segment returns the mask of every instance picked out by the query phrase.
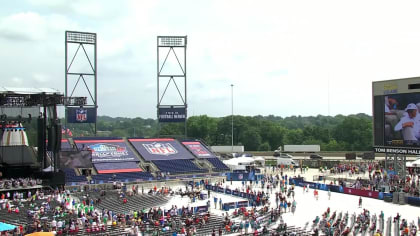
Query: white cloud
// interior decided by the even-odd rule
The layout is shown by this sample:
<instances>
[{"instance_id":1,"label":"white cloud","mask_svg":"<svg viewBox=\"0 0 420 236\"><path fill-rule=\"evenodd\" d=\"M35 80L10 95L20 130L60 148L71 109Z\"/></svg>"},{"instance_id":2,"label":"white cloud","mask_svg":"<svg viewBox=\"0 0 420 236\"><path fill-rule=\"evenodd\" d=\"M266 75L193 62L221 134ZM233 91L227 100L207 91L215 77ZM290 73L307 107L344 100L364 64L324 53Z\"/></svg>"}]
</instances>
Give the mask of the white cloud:
<instances>
[{"instance_id":1,"label":"white cloud","mask_svg":"<svg viewBox=\"0 0 420 236\"><path fill-rule=\"evenodd\" d=\"M17 77L13 77L12 79L11 77L11 80L13 84L13 85L17 86L21 86L23 85L23 81L25 81L21 78Z\"/></svg>"},{"instance_id":2,"label":"white cloud","mask_svg":"<svg viewBox=\"0 0 420 236\"><path fill-rule=\"evenodd\" d=\"M14 40L36 40L45 39L47 32L45 28L46 21L43 17L36 13L30 12L20 13L14 14L4 18L0 22L0 37L5 37Z\"/></svg>"},{"instance_id":3,"label":"white cloud","mask_svg":"<svg viewBox=\"0 0 420 236\"><path fill-rule=\"evenodd\" d=\"M33 78L37 83L41 84L45 84L49 82L50 82L51 78L49 75L39 73L35 73L33 74Z\"/></svg>"},{"instance_id":4,"label":"white cloud","mask_svg":"<svg viewBox=\"0 0 420 236\"><path fill-rule=\"evenodd\" d=\"M258 2L245 0L219 1L139 1L135 0L119 1L84 1L28 0L20 12L8 11L10 15L0 15L0 49L2 53L0 63L4 68L4 78L23 78L18 80L10 79L11 83L30 85L35 88L40 82L64 89L64 30L72 30L96 32L98 37L98 89L100 113L115 116L129 116L156 117L156 35L188 35L187 60L188 105L197 114L207 114L211 116L230 115L230 84L234 84L235 113L244 115L271 114L283 116L329 114L371 113L371 81L419 76L417 56L420 52L420 31L416 25L420 18L416 11L420 5L416 0L399 3L391 1L361 1L343 2L331 0L311 1L266 1Z\"/></svg>"}]
</instances>

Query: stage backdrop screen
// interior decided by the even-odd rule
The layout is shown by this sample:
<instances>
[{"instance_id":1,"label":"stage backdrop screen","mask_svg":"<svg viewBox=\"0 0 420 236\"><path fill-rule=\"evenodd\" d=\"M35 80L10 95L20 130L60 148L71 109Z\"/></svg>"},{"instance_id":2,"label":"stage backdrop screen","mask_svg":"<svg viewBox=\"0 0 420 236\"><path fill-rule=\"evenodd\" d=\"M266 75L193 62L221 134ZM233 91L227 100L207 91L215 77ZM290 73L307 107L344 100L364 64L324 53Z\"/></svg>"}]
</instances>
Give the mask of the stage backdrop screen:
<instances>
[{"instance_id":1,"label":"stage backdrop screen","mask_svg":"<svg viewBox=\"0 0 420 236\"><path fill-rule=\"evenodd\" d=\"M61 167L70 168L92 168L92 155L91 151L61 151L60 154L60 161Z\"/></svg>"},{"instance_id":2,"label":"stage backdrop screen","mask_svg":"<svg viewBox=\"0 0 420 236\"><path fill-rule=\"evenodd\" d=\"M92 163L111 162L123 162L130 161L139 162L139 160L122 139L108 140L90 140L74 140L79 150L92 150Z\"/></svg>"},{"instance_id":3,"label":"stage backdrop screen","mask_svg":"<svg viewBox=\"0 0 420 236\"><path fill-rule=\"evenodd\" d=\"M94 108L86 108L72 107L68 107L67 110L67 122L70 123L95 123L96 121L96 109Z\"/></svg>"},{"instance_id":4,"label":"stage backdrop screen","mask_svg":"<svg viewBox=\"0 0 420 236\"><path fill-rule=\"evenodd\" d=\"M144 159L148 161L157 160L164 160L185 159L194 159L194 156L184 147L177 141L174 139L167 138L169 139L129 139L129 140Z\"/></svg>"},{"instance_id":5,"label":"stage backdrop screen","mask_svg":"<svg viewBox=\"0 0 420 236\"><path fill-rule=\"evenodd\" d=\"M374 142L375 152L380 152L406 154L418 154L416 149L420 150L420 78L411 78L406 79L383 81L373 82L373 120Z\"/></svg>"},{"instance_id":6,"label":"stage backdrop screen","mask_svg":"<svg viewBox=\"0 0 420 236\"><path fill-rule=\"evenodd\" d=\"M212 158L217 157L207 149L201 142L194 141L192 142L182 142L183 145L192 153L198 158Z\"/></svg>"}]
</instances>

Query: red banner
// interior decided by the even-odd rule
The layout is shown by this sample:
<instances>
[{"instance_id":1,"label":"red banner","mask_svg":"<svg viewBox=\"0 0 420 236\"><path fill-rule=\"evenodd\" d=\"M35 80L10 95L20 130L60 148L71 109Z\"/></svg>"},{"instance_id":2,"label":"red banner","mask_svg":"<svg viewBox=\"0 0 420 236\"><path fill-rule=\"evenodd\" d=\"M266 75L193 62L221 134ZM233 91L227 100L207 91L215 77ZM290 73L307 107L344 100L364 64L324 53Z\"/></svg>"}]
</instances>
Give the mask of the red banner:
<instances>
[{"instance_id":1,"label":"red banner","mask_svg":"<svg viewBox=\"0 0 420 236\"><path fill-rule=\"evenodd\" d=\"M355 195L360 196L372 198L374 198L378 199L379 195L379 192L375 191L365 190L350 188L344 187L344 193L347 194Z\"/></svg>"}]
</instances>

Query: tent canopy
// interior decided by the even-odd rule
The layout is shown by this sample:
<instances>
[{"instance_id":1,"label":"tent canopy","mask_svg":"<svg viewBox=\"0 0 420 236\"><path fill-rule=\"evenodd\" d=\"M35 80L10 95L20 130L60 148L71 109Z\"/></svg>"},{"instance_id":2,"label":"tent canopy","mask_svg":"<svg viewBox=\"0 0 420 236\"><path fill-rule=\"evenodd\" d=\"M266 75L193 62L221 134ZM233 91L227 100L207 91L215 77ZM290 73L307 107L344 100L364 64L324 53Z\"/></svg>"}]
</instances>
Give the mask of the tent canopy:
<instances>
[{"instance_id":1,"label":"tent canopy","mask_svg":"<svg viewBox=\"0 0 420 236\"><path fill-rule=\"evenodd\" d=\"M408 167L420 167L420 159L416 159L418 160L411 162L407 162L406 165Z\"/></svg>"},{"instance_id":2,"label":"tent canopy","mask_svg":"<svg viewBox=\"0 0 420 236\"><path fill-rule=\"evenodd\" d=\"M50 232L35 232L33 233L24 235L27 236L54 236L54 233Z\"/></svg>"},{"instance_id":3,"label":"tent canopy","mask_svg":"<svg viewBox=\"0 0 420 236\"><path fill-rule=\"evenodd\" d=\"M6 231L13 230L17 227L16 226L9 224L0 222L0 232Z\"/></svg>"}]
</instances>

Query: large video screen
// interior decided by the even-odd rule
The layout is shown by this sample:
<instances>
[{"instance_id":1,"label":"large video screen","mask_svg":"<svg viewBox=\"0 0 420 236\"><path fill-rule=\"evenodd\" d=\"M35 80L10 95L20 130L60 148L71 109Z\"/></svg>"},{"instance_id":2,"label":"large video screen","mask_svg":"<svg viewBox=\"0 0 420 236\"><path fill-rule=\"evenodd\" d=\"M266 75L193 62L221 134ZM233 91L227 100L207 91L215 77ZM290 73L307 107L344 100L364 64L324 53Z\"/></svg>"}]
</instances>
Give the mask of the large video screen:
<instances>
[{"instance_id":1,"label":"large video screen","mask_svg":"<svg viewBox=\"0 0 420 236\"><path fill-rule=\"evenodd\" d=\"M420 93L404 93L402 94L394 94L381 96L383 100L383 124L384 146L405 147L420 147L420 116L419 112L420 104Z\"/></svg>"}]
</instances>

